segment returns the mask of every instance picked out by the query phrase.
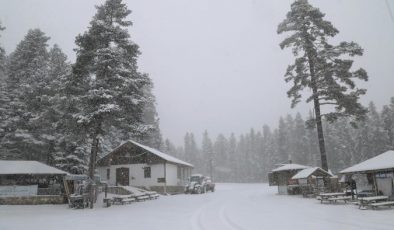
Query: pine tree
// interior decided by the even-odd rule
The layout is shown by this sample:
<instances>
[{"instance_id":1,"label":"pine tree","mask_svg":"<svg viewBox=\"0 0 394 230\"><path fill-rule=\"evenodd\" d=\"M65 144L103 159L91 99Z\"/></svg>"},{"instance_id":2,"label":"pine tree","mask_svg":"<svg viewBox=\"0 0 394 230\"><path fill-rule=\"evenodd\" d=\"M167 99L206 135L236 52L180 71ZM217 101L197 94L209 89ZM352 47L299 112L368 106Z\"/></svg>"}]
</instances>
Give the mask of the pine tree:
<instances>
[{"instance_id":1,"label":"pine tree","mask_svg":"<svg viewBox=\"0 0 394 230\"><path fill-rule=\"evenodd\" d=\"M205 166L203 172L207 174L212 178L214 178L214 163L216 163L214 156L213 146L212 142L210 138L207 130L205 130L203 136L202 143L202 147L201 152L202 150L202 155L203 161ZM216 176L215 174L215 178L216 180Z\"/></svg>"},{"instance_id":2,"label":"pine tree","mask_svg":"<svg viewBox=\"0 0 394 230\"><path fill-rule=\"evenodd\" d=\"M349 59L343 59L343 57L359 56L363 54L363 49L357 44L353 42L341 42L338 46L334 46L328 43L328 39L338 34L338 30L328 21L324 20L324 14L318 9L309 4L307 0L296 0L291 6L291 11L287 13L286 19L279 24L277 32L280 34L290 32L291 34L279 44L282 49L291 47L295 57L295 63L288 67L285 76L286 83L292 81L293 85L288 92L288 96L292 98L292 108L301 100L301 92L306 88L311 89L312 94L306 101L308 102L313 101L315 113L315 119L318 136L322 168L328 170L322 122L322 115L329 121L333 121L342 116L353 116L357 119L362 119L367 110L358 102L359 96L365 94L366 90L356 88L353 79L367 80L368 78L366 71L362 69L351 71L353 61ZM321 106L330 105L335 108L335 112L324 114L321 113Z\"/></svg>"},{"instance_id":3,"label":"pine tree","mask_svg":"<svg viewBox=\"0 0 394 230\"><path fill-rule=\"evenodd\" d=\"M383 124L383 129L385 130L387 137L387 148L390 149L394 149L394 97L391 98L391 103L389 106L385 105L382 110L381 115L382 120Z\"/></svg>"},{"instance_id":4,"label":"pine tree","mask_svg":"<svg viewBox=\"0 0 394 230\"><path fill-rule=\"evenodd\" d=\"M12 120L7 123L7 133L3 139L3 146L12 159L25 159L45 161L47 160L48 151L44 151L47 147L46 143L42 140L42 136L39 130L41 125L41 91L47 82L48 70L48 59L47 42L49 39L40 29L34 29L29 31L23 40L17 45L16 49L10 56L7 68L8 76L6 80L7 84L7 92L10 102L11 114Z\"/></svg>"},{"instance_id":5,"label":"pine tree","mask_svg":"<svg viewBox=\"0 0 394 230\"><path fill-rule=\"evenodd\" d=\"M294 121L294 127L292 135L294 139L294 145L293 149L294 157L294 161L300 164L304 164L304 165L308 164L308 144L306 131L305 122L302 118L301 114L297 113L295 118Z\"/></svg>"},{"instance_id":6,"label":"pine tree","mask_svg":"<svg viewBox=\"0 0 394 230\"><path fill-rule=\"evenodd\" d=\"M156 108L156 100L154 95L152 91L153 87L153 83L151 81L144 89L144 94L147 99L143 112L142 120L145 127L139 135L141 142L151 147L158 149L162 148L162 142L163 142L161 133L159 125L159 121L158 114Z\"/></svg>"},{"instance_id":7,"label":"pine tree","mask_svg":"<svg viewBox=\"0 0 394 230\"><path fill-rule=\"evenodd\" d=\"M74 75L87 90L85 94L81 95L79 103L82 108L78 116L78 122L84 125L88 131L91 141L91 145L89 171L89 176L93 178L95 169L95 165L99 144L100 138L106 135L109 127L114 127L123 131L125 136L133 136L144 131L145 127L143 124L142 117L145 105L149 100L144 93L144 88L150 84L150 80L148 76L139 72L137 66L137 58L140 53L137 45L131 41L128 29L133 23L125 19L131 12L121 0L107 0L103 5L97 6L97 12L90 24L88 31L76 38L77 50L77 59L73 69Z\"/></svg>"},{"instance_id":8,"label":"pine tree","mask_svg":"<svg viewBox=\"0 0 394 230\"><path fill-rule=\"evenodd\" d=\"M278 132L278 159L280 161L275 164L287 162L289 160L288 143L288 138L287 140L288 134L288 129L284 120L281 116L279 119Z\"/></svg>"},{"instance_id":9,"label":"pine tree","mask_svg":"<svg viewBox=\"0 0 394 230\"><path fill-rule=\"evenodd\" d=\"M370 102L368 109L368 117L369 127L371 127L370 134L371 132L371 143L368 143L371 145L371 149L368 155L367 154L368 159L380 154L381 153L388 150L388 146L387 145L389 140L385 130L384 131L383 122L378 112L374 103Z\"/></svg>"},{"instance_id":10,"label":"pine tree","mask_svg":"<svg viewBox=\"0 0 394 230\"><path fill-rule=\"evenodd\" d=\"M6 59L6 55L5 51L1 45L0 47L0 82L4 82L2 80L6 79L5 78ZM0 32L6 29L7 28L3 27L1 21L0 22Z\"/></svg>"},{"instance_id":11,"label":"pine tree","mask_svg":"<svg viewBox=\"0 0 394 230\"><path fill-rule=\"evenodd\" d=\"M235 133L231 133L229 140L228 147L229 162L229 166L232 170L231 169L230 177L232 181L236 181L237 179L237 177L236 177L239 171L238 157L237 154L237 140L234 134Z\"/></svg>"},{"instance_id":12,"label":"pine tree","mask_svg":"<svg viewBox=\"0 0 394 230\"><path fill-rule=\"evenodd\" d=\"M8 95L7 88L5 83L6 73L6 56L5 51L1 45L0 46L0 159L5 158L5 152L6 152L2 146L2 141L6 133L7 127L9 125L8 122L9 121L11 117L10 104L10 99ZM6 27L2 27L1 21L0 23L0 32L6 29L4 28Z\"/></svg>"}]
</instances>

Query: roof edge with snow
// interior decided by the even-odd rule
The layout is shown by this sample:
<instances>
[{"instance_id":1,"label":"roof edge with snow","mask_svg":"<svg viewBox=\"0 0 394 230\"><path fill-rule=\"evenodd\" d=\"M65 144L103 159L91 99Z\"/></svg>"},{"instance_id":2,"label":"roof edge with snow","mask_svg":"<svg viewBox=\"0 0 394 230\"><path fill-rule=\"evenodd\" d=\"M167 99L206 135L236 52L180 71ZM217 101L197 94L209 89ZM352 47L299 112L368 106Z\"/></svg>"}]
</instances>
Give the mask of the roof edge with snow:
<instances>
[{"instance_id":1,"label":"roof edge with snow","mask_svg":"<svg viewBox=\"0 0 394 230\"><path fill-rule=\"evenodd\" d=\"M394 150L390 150L381 154L369 159L340 171L341 174L352 173L360 173L370 171L380 171L394 169Z\"/></svg>"},{"instance_id":2,"label":"roof edge with snow","mask_svg":"<svg viewBox=\"0 0 394 230\"><path fill-rule=\"evenodd\" d=\"M67 175L68 173L59 169L53 167L37 161L12 160L0 160L0 175L23 175L27 174L38 175Z\"/></svg>"},{"instance_id":3,"label":"roof edge with snow","mask_svg":"<svg viewBox=\"0 0 394 230\"><path fill-rule=\"evenodd\" d=\"M272 172L289 171L296 170L300 170L308 168L310 168L310 166L300 165L301 164L296 164L290 163L292 164L284 164L281 166L277 168L272 170Z\"/></svg>"},{"instance_id":4,"label":"roof edge with snow","mask_svg":"<svg viewBox=\"0 0 394 230\"><path fill-rule=\"evenodd\" d=\"M177 158L162 152L158 150L139 143L133 140L130 140L126 141L121 144L113 150L97 161L99 161L103 159L116 151L126 144L132 144L147 151L168 162L186 166L190 167L194 167L193 165L187 162L181 160Z\"/></svg>"}]
</instances>

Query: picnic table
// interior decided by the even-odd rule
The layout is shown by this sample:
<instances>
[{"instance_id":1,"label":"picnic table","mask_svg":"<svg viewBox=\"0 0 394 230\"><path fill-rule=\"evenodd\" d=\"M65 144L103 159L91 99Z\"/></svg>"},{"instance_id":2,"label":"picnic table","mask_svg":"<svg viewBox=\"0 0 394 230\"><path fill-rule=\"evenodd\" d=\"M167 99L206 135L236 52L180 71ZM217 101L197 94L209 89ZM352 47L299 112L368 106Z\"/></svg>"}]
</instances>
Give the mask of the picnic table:
<instances>
[{"instance_id":1,"label":"picnic table","mask_svg":"<svg viewBox=\"0 0 394 230\"><path fill-rule=\"evenodd\" d=\"M371 205L380 201L384 201L383 202L387 201L389 197L387 196L373 196L371 197L363 197L358 199L359 201L359 209L363 208L364 209L368 207L369 206L377 206L375 205Z\"/></svg>"},{"instance_id":2,"label":"picnic table","mask_svg":"<svg viewBox=\"0 0 394 230\"><path fill-rule=\"evenodd\" d=\"M327 201L332 202L338 200L348 200L349 198L347 197L345 192L337 192L335 193L321 193L319 194L321 203L323 203L323 201Z\"/></svg>"}]
</instances>

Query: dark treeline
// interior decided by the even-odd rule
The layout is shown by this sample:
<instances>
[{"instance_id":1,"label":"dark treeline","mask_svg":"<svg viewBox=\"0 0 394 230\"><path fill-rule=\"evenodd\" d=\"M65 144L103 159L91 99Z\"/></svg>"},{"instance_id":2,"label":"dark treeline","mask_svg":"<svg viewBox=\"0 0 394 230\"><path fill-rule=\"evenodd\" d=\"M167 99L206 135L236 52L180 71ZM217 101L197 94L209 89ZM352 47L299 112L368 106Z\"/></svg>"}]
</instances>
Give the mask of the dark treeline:
<instances>
[{"instance_id":1,"label":"dark treeline","mask_svg":"<svg viewBox=\"0 0 394 230\"><path fill-rule=\"evenodd\" d=\"M194 164L196 172L200 172L207 175L212 175L216 181L227 182L259 182L267 180L267 173L279 163L287 163L290 159L294 163L316 166L321 166L316 129L307 125L305 121L312 117L305 119L298 113L295 117L288 115L279 119L278 127L273 129L266 125L257 130L252 129L247 133L239 135L232 134L228 137L221 134L211 139L207 131L203 135L201 146L197 144L193 133L186 133L184 140L184 147L175 148L169 140L164 141L163 150L171 153ZM394 96L388 105L384 106L382 110L378 111L373 103L369 103L369 111L365 120L356 123L356 127L351 122L351 118L341 118L333 123L324 122L324 126L329 168L334 174L340 170L394 148Z\"/></svg>"},{"instance_id":2,"label":"dark treeline","mask_svg":"<svg viewBox=\"0 0 394 230\"><path fill-rule=\"evenodd\" d=\"M71 63L57 44L49 48L48 42L50 38L39 29L31 29L13 52L7 55L0 44L0 159L37 160L73 173L86 173L93 143L98 145L98 156L106 153L127 139L133 139L156 148L160 147L161 137L155 105L155 98L152 93L153 84L147 74L138 72L136 61L139 54L138 46L130 40L127 28L132 23L124 20L130 12L120 0L111 0L100 6L87 31L76 37L77 53L76 63ZM119 12L112 15L107 15L108 12ZM5 29L0 23L0 32Z\"/></svg>"}]
</instances>

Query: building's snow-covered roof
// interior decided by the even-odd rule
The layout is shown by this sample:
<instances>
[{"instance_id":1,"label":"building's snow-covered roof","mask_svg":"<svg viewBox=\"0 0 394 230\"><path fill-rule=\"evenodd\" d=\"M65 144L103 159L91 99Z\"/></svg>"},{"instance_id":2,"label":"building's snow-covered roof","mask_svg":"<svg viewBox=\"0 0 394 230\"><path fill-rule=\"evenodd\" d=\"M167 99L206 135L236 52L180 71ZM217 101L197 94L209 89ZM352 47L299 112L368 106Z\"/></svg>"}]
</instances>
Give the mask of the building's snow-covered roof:
<instances>
[{"instance_id":1,"label":"building's snow-covered roof","mask_svg":"<svg viewBox=\"0 0 394 230\"><path fill-rule=\"evenodd\" d=\"M298 170L302 169L309 168L309 166L307 166L296 164L283 164L283 165L277 168L272 170L272 172L287 171L294 170Z\"/></svg>"},{"instance_id":2,"label":"building's snow-covered roof","mask_svg":"<svg viewBox=\"0 0 394 230\"><path fill-rule=\"evenodd\" d=\"M332 176L332 174L318 167L310 167L312 168L307 168L300 171L295 175L291 178L294 179L305 179L309 177L311 175L318 170L322 172L327 174L328 175Z\"/></svg>"},{"instance_id":3,"label":"building's snow-covered roof","mask_svg":"<svg viewBox=\"0 0 394 230\"><path fill-rule=\"evenodd\" d=\"M355 165L340 171L340 173L350 173L357 172L372 171L376 170L393 169L394 167L394 150L390 150L386 152Z\"/></svg>"},{"instance_id":4,"label":"building's snow-covered roof","mask_svg":"<svg viewBox=\"0 0 394 230\"><path fill-rule=\"evenodd\" d=\"M105 156L98 160L99 162L113 153L117 150L121 148L125 145L129 144L137 146L145 150L150 153L155 155L160 158L168 162L187 166L191 167L195 167L191 164L174 157L155 149L144 145L132 140L129 140L124 142Z\"/></svg>"},{"instance_id":5,"label":"building's snow-covered roof","mask_svg":"<svg viewBox=\"0 0 394 230\"><path fill-rule=\"evenodd\" d=\"M174 163L188 166L193 167L195 167L191 164L174 157L155 149L141 144L132 140L127 141L130 142L144 149L169 162L170 162Z\"/></svg>"},{"instance_id":6,"label":"building's snow-covered roof","mask_svg":"<svg viewBox=\"0 0 394 230\"><path fill-rule=\"evenodd\" d=\"M0 175L22 174L59 174L63 175L68 174L67 172L60 170L42 163L37 161L27 161L5 160L0 160Z\"/></svg>"}]
</instances>

